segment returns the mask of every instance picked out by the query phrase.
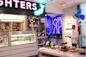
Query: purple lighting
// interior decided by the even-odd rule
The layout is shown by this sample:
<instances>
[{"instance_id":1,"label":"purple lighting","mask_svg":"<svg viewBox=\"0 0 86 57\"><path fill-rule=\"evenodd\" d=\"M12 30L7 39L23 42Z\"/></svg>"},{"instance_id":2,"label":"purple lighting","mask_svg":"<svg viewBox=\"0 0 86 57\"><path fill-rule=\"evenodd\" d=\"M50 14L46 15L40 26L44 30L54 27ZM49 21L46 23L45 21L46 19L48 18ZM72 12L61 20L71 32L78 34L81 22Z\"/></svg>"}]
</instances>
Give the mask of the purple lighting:
<instances>
[{"instance_id":1,"label":"purple lighting","mask_svg":"<svg viewBox=\"0 0 86 57\"><path fill-rule=\"evenodd\" d=\"M55 34L59 34L62 33L62 21L61 17L56 17L58 18L54 18L52 23L53 29L52 30L53 32L51 33Z\"/></svg>"},{"instance_id":2,"label":"purple lighting","mask_svg":"<svg viewBox=\"0 0 86 57\"><path fill-rule=\"evenodd\" d=\"M62 34L62 15L53 14L53 15L46 16L46 31L48 35L53 34Z\"/></svg>"}]
</instances>

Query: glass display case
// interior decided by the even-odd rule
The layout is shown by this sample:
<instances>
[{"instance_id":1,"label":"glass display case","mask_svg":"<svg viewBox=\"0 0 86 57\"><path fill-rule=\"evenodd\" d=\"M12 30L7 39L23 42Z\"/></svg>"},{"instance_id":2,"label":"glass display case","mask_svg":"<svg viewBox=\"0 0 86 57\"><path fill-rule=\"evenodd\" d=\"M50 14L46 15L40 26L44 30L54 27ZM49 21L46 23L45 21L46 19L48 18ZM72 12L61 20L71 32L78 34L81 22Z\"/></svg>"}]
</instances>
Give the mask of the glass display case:
<instances>
[{"instance_id":1,"label":"glass display case","mask_svg":"<svg viewBox=\"0 0 86 57\"><path fill-rule=\"evenodd\" d=\"M13 46L14 45L18 45L23 44L32 43L36 42L36 37L34 33L31 33L27 34L21 34L11 35L11 45Z\"/></svg>"},{"instance_id":2,"label":"glass display case","mask_svg":"<svg viewBox=\"0 0 86 57\"><path fill-rule=\"evenodd\" d=\"M0 32L0 47L4 47L9 45L8 42L9 37L9 33L7 32Z\"/></svg>"},{"instance_id":3,"label":"glass display case","mask_svg":"<svg viewBox=\"0 0 86 57\"><path fill-rule=\"evenodd\" d=\"M36 43L36 37L35 32L25 31L16 31L12 32L4 32L0 33L0 47L4 47L9 46L19 45L31 43Z\"/></svg>"},{"instance_id":4,"label":"glass display case","mask_svg":"<svg viewBox=\"0 0 86 57\"><path fill-rule=\"evenodd\" d=\"M11 35L13 35L13 33L17 33L15 35L19 34L19 31L23 32L22 31L22 26L23 28L22 23L18 22L0 22L0 47L11 46L11 40L13 39L10 39L14 37L12 36L11 38ZM22 34L23 34L23 33L22 32ZM27 34L28 34L28 33L27 32Z\"/></svg>"}]
</instances>

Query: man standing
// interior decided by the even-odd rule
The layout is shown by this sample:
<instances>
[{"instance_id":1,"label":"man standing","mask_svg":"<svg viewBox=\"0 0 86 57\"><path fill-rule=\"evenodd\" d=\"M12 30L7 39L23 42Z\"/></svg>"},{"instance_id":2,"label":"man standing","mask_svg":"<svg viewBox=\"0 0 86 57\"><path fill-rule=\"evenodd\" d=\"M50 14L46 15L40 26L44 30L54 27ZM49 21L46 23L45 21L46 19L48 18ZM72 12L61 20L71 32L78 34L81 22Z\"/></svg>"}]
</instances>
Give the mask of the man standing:
<instances>
[{"instance_id":1,"label":"man standing","mask_svg":"<svg viewBox=\"0 0 86 57\"><path fill-rule=\"evenodd\" d=\"M72 30L73 28L72 34L72 38L71 39L72 43L72 47L78 48L77 47L77 43L78 45L77 41L78 43L78 35L79 37L78 32L76 29L76 26L74 25L72 25Z\"/></svg>"}]
</instances>

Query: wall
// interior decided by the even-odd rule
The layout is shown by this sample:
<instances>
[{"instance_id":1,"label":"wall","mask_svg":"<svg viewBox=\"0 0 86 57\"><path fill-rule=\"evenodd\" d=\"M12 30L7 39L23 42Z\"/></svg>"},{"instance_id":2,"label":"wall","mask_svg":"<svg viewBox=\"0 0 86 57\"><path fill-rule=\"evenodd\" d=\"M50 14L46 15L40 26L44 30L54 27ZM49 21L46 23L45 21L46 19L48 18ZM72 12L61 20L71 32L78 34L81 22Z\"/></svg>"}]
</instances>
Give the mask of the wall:
<instances>
[{"instance_id":1,"label":"wall","mask_svg":"<svg viewBox=\"0 0 86 57\"><path fill-rule=\"evenodd\" d=\"M61 14L63 13L61 9L58 5L60 1L61 0L53 0L55 1L51 1L45 5L46 9L45 7L46 12L52 13L56 13Z\"/></svg>"},{"instance_id":2,"label":"wall","mask_svg":"<svg viewBox=\"0 0 86 57\"><path fill-rule=\"evenodd\" d=\"M86 3L82 4L81 3L82 14L84 14L85 15L85 19L83 20L81 25L82 25L81 29L82 33L82 36L86 36L86 7Z\"/></svg>"},{"instance_id":3,"label":"wall","mask_svg":"<svg viewBox=\"0 0 86 57\"><path fill-rule=\"evenodd\" d=\"M76 11L76 7L75 6L68 8L64 10L63 23L63 38L64 42L65 42L69 43L66 45L71 46L71 39L72 38L68 37L72 35L72 25L76 25L77 27L77 19L73 17L73 13ZM77 31L77 28L76 29Z\"/></svg>"},{"instance_id":4,"label":"wall","mask_svg":"<svg viewBox=\"0 0 86 57\"><path fill-rule=\"evenodd\" d=\"M82 40L82 44L81 42L82 46L86 47L86 7L86 3L82 3L84 4L81 4L82 14L84 14L85 15L85 19L82 21L81 26L81 30Z\"/></svg>"},{"instance_id":5,"label":"wall","mask_svg":"<svg viewBox=\"0 0 86 57\"><path fill-rule=\"evenodd\" d=\"M76 11L76 6L69 7L65 9L62 11L62 10L57 7L57 8L52 8L56 6L55 4L52 5L48 4L50 6L47 6L47 11L49 12L50 10L50 12L63 14L63 41L69 43L66 45L71 46L72 42L71 44L71 38L69 38L68 36L72 37L72 25L76 25L76 29L74 30L77 30L77 19L73 17L73 15ZM55 2L51 2L53 3ZM58 8L58 10L56 9ZM50 9L50 7L51 7L51 8ZM55 9L55 10L54 11L54 9ZM67 36L67 37L66 37L66 36Z\"/></svg>"}]
</instances>

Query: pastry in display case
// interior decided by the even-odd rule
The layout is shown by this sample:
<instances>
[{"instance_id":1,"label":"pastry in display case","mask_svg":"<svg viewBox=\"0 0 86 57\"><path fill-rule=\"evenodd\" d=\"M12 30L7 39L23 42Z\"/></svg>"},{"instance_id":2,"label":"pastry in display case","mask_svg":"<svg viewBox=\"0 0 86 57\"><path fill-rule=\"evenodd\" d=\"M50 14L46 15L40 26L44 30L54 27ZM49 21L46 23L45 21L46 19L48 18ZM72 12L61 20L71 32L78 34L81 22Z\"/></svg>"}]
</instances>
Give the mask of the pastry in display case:
<instances>
[{"instance_id":1,"label":"pastry in display case","mask_svg":"<svg viewBox=\"0 0 86 57\"><path fill-rule=\"evenodd\" d=\"M10 31L10 27L8 22L1 22L0 25L0 31Z\"/></svg>"},{"instance_id":2,"label":"pastry in display case","mask_svg":"<svg viewBox=\"0 0 86 57\"><path fill-rule=\"evenodd\" d=\"M15 31L20 31L21 29L21 23L13 23L12 26L12 30Z\"/></svg>"}]
</instances>

